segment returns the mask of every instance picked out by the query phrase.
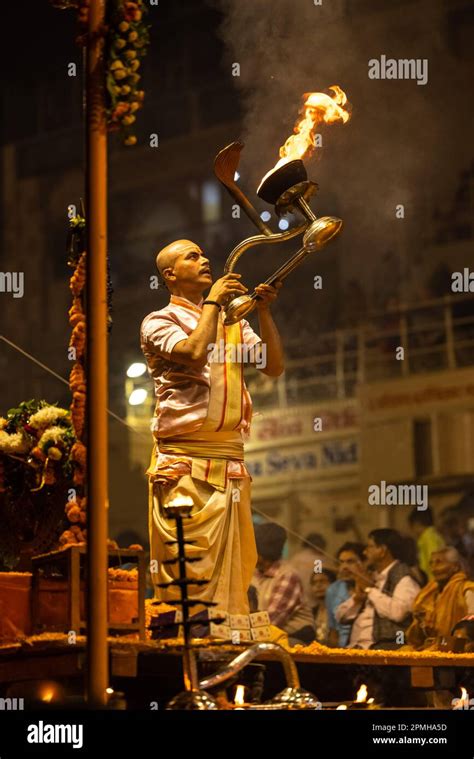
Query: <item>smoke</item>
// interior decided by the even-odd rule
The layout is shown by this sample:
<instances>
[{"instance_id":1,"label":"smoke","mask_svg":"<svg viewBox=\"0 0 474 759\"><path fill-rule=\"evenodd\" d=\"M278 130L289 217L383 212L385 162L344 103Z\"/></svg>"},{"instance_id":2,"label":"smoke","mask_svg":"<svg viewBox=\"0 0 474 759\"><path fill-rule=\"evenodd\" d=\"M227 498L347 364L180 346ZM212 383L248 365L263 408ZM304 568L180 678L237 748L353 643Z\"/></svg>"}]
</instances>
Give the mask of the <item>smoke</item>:
<instances>
[{"instance_id":1,"label":"smoke","mask_svg":"<svg viewBox=\"0 0 474 759\"><path fill-rule=\"evenodd\" d=\"M442 0L380 4L380 0L323 0L320 6L309 0L214 0L224 14L221 32L228 55L228 65L239 62L241 75L233 79L241 94L244 110L242 138L246 145L241 163L244 188L253 200L259 180L277 161L279 148L291 133L301 107L303 92L325 90L334 83L342 87L352 105L352 118L347 125L338 124L318 127L324 145L306 162L309 176L320 184L320 194L313 204L318 213L339 213L345 222L344 243L338 243L346 278L367 274L394 249L400 258L402 275L407 277L421 243L430 237L434 203L451 204L460 172L473 157L467 125L470 105L465 93L469 91L467 65L450 48L453 27ZM369 79L369 60L382 57L398 59L428 59L428 83L420 86L415 80ZM404 205L404 220L395 218L397 205Z\"/></svg>"}]
</instances>

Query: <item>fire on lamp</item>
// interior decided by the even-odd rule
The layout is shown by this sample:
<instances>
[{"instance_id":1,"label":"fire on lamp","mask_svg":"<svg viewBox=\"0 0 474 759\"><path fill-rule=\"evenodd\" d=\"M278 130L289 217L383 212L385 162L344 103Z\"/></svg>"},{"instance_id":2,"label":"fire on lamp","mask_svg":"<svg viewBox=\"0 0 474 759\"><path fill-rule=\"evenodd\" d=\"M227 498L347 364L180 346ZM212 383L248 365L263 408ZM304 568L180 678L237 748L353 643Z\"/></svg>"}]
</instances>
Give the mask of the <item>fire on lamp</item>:
<instances>
[{"instance_id":1,"label":"fire on lamp","mask_svg":"<svg viewBox=\"0 0 474 759\"><path fill-rule=\"evenodd\" d=\"M177 494L171 501L167 502L164 506L165 511L169 514L179 514L182 516L189 516L191 512L193 505L193 499L189 496Z\"/></svg>"},{"instance_id":2,"label":"fire on lamp","mask_svg":"<svg viewBox=\"0 0 474 759\"><path fill-rule=\"evenodd\" d=\"M271 285L286 278L309 254L320 249L342 230L342 220L333 216L316 217L308 202L318 189L317 183L309 180L303 160L311 155L315 147L315 128L322 123L347 122L350 117L346 95L339 86L333 84L328 93L315 92L306 94L303 109L303 114L294 127L294 134L289 137L280 149L280 158L275 165L262 179L257 190L259 197L275 207L276 214L280 217L297 210L304 216L305 221L303 225L282 235L274 235L264 225L263 236L250 238L237 246L230 255L225 266L225 273L231 272L240 256L251 245L282 241L303 232L303 247L264 282ZM238 296L226 308L225 324L233 324L255 308L258 297L255 292L250 295ZM231 154L232 146L227 147L216 160L224 164ZM253 221L256 211L246 208ZM219 164L221 180L223 172ZM252 205L245 198L247 206ZM232 191L228 181L226 185Z\"/></svg>"},{"instance_id":3,"label":"fire on lamp","mask_svg":"<svg viewBox=\"0 0 474 759\"><path fill-rule=\"evenodd\" d=\"M234 698L234 708L238 710L238 709L243 710L244 708L245 701L244 697L245 693L245 686L241 684L236 685L236 690Z\"/></svg>"},{"instance_id":4,"label":"fire on lamp","mask_svg":"<svg viewBox=\"0 0 474 759\"><path fill-rule=\"evenodd\" d=\"M368 709L373 708L374 701L374 697L367 698L368 694L368 690L366 684L362 684L359 688L356 695L356 700L351 704L350 709Z\"/></svg>"}]
</instances>

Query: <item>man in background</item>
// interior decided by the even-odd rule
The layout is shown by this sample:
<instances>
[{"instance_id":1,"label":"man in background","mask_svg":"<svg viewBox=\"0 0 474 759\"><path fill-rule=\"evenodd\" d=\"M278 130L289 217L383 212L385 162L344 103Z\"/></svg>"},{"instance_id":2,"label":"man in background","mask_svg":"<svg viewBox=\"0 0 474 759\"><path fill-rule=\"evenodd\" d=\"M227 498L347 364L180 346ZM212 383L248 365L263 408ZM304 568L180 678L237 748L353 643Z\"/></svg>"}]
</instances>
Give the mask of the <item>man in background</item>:
<instances>
[{"instance_id":1,"label":"man in background","mask_svg":"<svg viewBox=\"0 0 474 759\"><path fill-rule=\"evenodd\" d=\"M373 576L354 572L355 587L349 599L343 602L336 610L336 620L344 623L353 622L349 642L349 648L372 648L395 649L404 644L404 636L399 634L407 628L411 620L412 607L420 588L411 575L409 567L398 559L403 549L400 533L392 529L377 529L370 532L365 552L368 570L374 572Z\"/></svg>"},{"instance_id":2,"label":"man in background","mask_svg":"<svg viewBox=\"0 0 474 759\"><path fill-rule=\"evenodd\" d=\"M335 612L339 605L350 597L350 592L355 586L354 577L364 572L364 544L355 542L347 542L340 547L337 553L338 569L338 579L330 585L326 592L326 603L328 614L328 645L336 647L346 647L349 641L352 624L339 622L336 618Z\"/></svg>"},{"instance_id":3,"label":"man in background","mask_svg":"<svg viewBox=\"0 0 474 759\"><path fill-rule=\"evenodd\" d=\"M287 535L284 528L274 523L264 523L255 525L255 536L258 556L257 565L251 584L256 590L258 602L258 609L268 612L271 623L287 633L290 644L303 643L307 644L313 641L315 636L314 620L311 610L305 601L301 579L288 562L282 560L282 554Z\"/></svg>"},{"instance_id":4,"label":"man in background","mask_svg":"<svg viewBox=\"0 0 474 759\"><path fill-rule=\"evenodd\" d=\"M412 532L417 541L418 564L429 580L433 579L430 561L432 553L444 547L445 543L444 539L434 525L433 515L430 506L422 511L415 506L409 515L408 519Z\"/></svg>"}]
</instances>

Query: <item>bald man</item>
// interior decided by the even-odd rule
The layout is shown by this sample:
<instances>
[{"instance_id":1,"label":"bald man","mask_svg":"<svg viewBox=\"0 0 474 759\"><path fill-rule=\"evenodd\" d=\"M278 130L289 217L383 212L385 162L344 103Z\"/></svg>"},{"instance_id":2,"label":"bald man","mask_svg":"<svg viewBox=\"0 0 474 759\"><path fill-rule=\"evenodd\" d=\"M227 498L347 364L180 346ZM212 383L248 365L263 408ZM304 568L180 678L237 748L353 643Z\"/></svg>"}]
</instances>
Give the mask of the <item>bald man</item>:
<instances>
[{"instance_id":1,"label":"bald man","mask_svg":"<svg viewBox=\"0 0 474 759\"><path fill-rule=\"evenodd\" d=\"M212 602L232 614L249 614L247 594L257 559L250 503L250 477L244 463L243 435L249 432L253 405L242 375L246 360L268 376L277 377L283 372L283 354L279 335L270 311L281 283L274 287L263 284L256 287L260 338L244 319L234 325L224 326L224 308L231 298L248 292L237 273L228 274L213 283L209 261L196 243L179 239L164 248L157 254L156 265L170 294L170 304L146 316L141 327L141 346L154 382L157 401L152 427L155 442L148 474L150 486L149 521L151 575L155 588L155 598L165 601L179 598L176 588L161 589L157 586L178 576L177 565L163 563L177 555L176 546L166 544L176 537L175 522L167 517L165 505L179 496L191 497L193 504L192 519L185 521L185 537L195 543L187 545L187 554L203 559L187 566L188 577L209 580L208 585L191 587L192 598Z\"/></svg>"}]
</instances>

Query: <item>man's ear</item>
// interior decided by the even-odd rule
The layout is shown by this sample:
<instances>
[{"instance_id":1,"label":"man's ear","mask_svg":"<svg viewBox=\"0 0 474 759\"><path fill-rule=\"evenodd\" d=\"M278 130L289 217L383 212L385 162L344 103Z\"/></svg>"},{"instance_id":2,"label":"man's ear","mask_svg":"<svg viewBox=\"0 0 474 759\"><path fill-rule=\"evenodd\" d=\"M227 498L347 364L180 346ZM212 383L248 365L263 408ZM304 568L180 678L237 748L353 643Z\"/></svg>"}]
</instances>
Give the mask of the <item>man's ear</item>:
<instances>
[{"instance_id":1,"label":"man's ear","mask_svg":"<svg viewBox=\"0 0 474 759\"><path fill-rule=\"evenodd\" d=\"M162 275L163 282L164 282L166 286L168 282L173 281L177 278L176 277L171 267L167 267L167 268L163 270Z\"/></svg>"}]
</instances>

